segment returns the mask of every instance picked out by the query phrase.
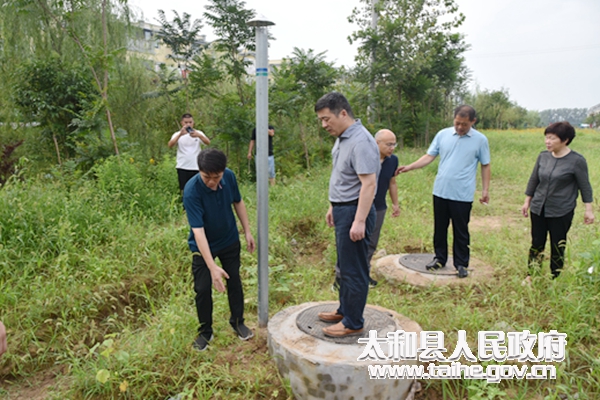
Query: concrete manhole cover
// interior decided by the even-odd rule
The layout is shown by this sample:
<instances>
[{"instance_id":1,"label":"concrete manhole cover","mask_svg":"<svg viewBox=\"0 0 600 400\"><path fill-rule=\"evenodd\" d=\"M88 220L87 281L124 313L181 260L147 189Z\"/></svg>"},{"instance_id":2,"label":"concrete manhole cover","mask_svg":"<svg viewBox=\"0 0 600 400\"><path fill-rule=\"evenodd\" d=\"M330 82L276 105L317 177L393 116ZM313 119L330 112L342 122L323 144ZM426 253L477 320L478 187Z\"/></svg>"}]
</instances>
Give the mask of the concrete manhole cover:
<instances>
[{"instance_id":1,"label":"concrete manhole cover","mask_svg":"<svg viewBox=\"0 0 600 400\"><path fill-rule=\"evenodd\" d=\"M335 311L338 305L330 304L323 304L310 307L300 312L297 317L296 322L298 328L307 334L321 340L341 344L356 344L358 338L364 337L368 337L370 330L377 330L379 337L386 337L388 332L394 332L400 328L396 323L391 314L374 309L367 305L364 311L363 316L365 321L363 334L359 335L354 335L342 338L332 338L324 335L322 328L333 325L330 323L322 322L318 317L318 312L329 311Z\"/></svg>"},{"instance_id":2,"label":"concrete manhole cover","mask_svg":"<svg viewBox=\"0 0 600 400\"><path fill-rule=\"evenodd\" d=\"M453 258L449 257L445 266L441 269L433 271L428 271L425 266L432 261L435 255L433 254L407 254L400 257L399 263L406 268L423 274L440 275L456 276L456 270L453 264Z\"/></svg>"}]
</instances>

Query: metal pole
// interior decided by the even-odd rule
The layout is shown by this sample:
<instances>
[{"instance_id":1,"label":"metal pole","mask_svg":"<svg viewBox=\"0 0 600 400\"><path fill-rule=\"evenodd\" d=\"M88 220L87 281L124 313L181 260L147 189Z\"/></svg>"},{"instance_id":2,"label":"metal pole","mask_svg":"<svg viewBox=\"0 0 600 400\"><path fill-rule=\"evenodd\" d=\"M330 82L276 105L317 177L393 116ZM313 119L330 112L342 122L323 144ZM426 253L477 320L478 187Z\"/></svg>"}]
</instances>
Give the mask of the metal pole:
<instances>
[{"instance_id":1,"label":"metal pole","mask_svg":"<svg viewBox=\"0 0 600 400\"><path fill-rule=\"evenodd\" d=\"M268 195L268 53L268 38L266 26L256 26L256 147L257 198L258 230L258 319L259 327L266 327L268 320Z\"/></svg>"},{"instance_id":2,"label":"metal pole","mask_svg":"<svg viewBox=\"0 0 600 400\"><path fill-rule=\"evenodd\" d=\"M367 108L368 122L372 123L374 122L375 106L375 80L373 75L373 71L375 62L375 48L371 49L370 61L371 79L369 87L369 103ZM379 0L372 0L371 9L371 29L376 32L379 16L379 15L376 9Z\"/></svg>"}]
</instances>

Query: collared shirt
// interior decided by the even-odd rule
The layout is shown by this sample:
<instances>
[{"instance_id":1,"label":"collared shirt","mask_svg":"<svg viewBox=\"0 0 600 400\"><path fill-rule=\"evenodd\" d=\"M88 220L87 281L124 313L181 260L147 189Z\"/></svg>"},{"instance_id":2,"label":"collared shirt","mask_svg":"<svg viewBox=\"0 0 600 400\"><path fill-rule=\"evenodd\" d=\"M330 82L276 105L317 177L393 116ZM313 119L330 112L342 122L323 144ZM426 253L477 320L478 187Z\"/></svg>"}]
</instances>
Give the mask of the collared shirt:
<instances>
[{"instance_id":1,"label":"collared shirt","mask_svg":"<svg viewBox=\"0 0 600 400\"><path fill-rule=\"evenodd\" d=\"M468 202L473 202L476 186L477 164L486 165L490 163L490 154L488 140L483 134L472 128L464 135L460 136L456 132L454 127L449 127L438 132L432 142L427 152L431 156L440 156L440 160L433 190L435 196L450 200Z\"/></svg>"},{"instance_id":2,"label":"collared shirt","mask_svg":"<svg viewBox=\"0 0 600 400\"><path fill-rule=\"evenodd\" d=\"M190 136L188 133L180 137L177 142L177 159L176 168L181 169L194 171L198 171L197 158L201 150L202 141L199 138ZM181 133L179 130L172 135L171 140ZM205 134L201 131L198 131L203 135Z\"/></svg>"},{"instance_id":3,"label":"collared shirt","mask_svg":"<svg viewBox=\"0 0 600 400\"><path fill-rule=\"evenodd\" d=\"M532 197L529 210L534 214L551 218L557 218L565 215L575 209L578 194L580 190L583 203L593 203L593 193L589 180L587 163L584 157L573 150L562 158L555 158L551 152L543 151L539 155L528 183L525 194Z\"/></svg>"},{"instance_id":4,"label":"collared shirt","mask_svg":"<svg viewBox=\"0 0 600 400\"><path fill-rule=\"evenodd\" d=\"M212 253L217 252L239 241L239 234L232 208L232 204L242 201L235 175L230 169L226 168L217 190L213 190L206 186L199 173L189 180L184 189L183 200L190 228L203 228ZM199 252L192 229L190 229L188 244L191 252Z\"/></svg>"},{"instance_id":5,"label":"collared shirt","mask_svg":"<svg viewBox=\"0 0 600 400\"><path fill-rule=\"evenodd\" d=\"M391 156L385 158L381 164L381 169L377 185L377 188L375 196L374 203L376 211L384 210L387 209L386 198L390 183L391 178L393 177L398 166L398 159L396 155L392 154Z\"/></svg>"},{"instance_id":6,"label":"collared shirt","mask_svg":"<svg viewBox=\"0 0 600 400\"><path fill-rule=\"evenodd\" d=\"M332 156L333 166L329 186L329 200L332 202L348 202L358 199L361 188L361 183L358 175L369 174L376 174L376 181L380 171L380 158L378 146L374 138L362 124L359 119L349 127L337 138L332 151Z\"/></svg>"}]
</instances>

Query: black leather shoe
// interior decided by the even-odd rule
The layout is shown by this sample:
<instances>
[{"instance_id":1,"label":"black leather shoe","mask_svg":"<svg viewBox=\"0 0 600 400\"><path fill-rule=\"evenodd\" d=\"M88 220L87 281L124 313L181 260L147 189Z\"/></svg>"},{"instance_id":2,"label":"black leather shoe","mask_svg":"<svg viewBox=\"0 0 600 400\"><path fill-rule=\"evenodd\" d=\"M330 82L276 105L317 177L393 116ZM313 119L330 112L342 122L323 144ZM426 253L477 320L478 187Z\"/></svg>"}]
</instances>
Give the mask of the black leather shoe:
<instances>
[{"instance_id":1,"label":"black leather shoe","mask_svg":"<svg viewBox=\"0 0 600 400\"><path fill-rule=\"evenodd\" d=\"M434 258L431 262L426 265L426 269L429 271L433 271L438 270L444 267L444 265L436 258Z\"/></svg>"},{"instance_id":2,"label":"black leather shoe","mask_svg":"<svg viewBox=\"0 0 600 400\"><path fill-rule=\"evenodd\" d=\"M465 278L468 276L468 272L466 267L462 266L457 266L456 268L458 273L458 277L461 278Z\"/></svg>"}]
</instances>

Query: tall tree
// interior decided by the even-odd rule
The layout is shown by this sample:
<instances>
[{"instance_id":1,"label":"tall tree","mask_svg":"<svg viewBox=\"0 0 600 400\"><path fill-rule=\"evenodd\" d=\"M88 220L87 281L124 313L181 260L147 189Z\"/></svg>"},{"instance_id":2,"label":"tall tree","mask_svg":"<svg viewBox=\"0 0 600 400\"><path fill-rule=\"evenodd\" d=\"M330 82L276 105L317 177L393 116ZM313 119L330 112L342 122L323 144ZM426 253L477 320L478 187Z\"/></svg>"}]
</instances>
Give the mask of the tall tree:
<instances>
[{"instance_id":1,"label":"tall tree","mask_svg":"<svg viewBox=\"0 0 600 400\"><path fill-rule=\"evenodd\" d=\"M504 129L508 127L507 117L510 111L515 105L510 99L509 93L506 89L496 90L481 90L477 89L474 94L467 97L467 101L477 109L478 118L478 122L477 126L482 129Z\"/></svg>"},{"instance_id":2,"label":"tall tree","mask_svg":"<svg viewBox=\"0 0 600 400\"><path fill-rule=\"evenodd\" d=\"M255 15L255 11L244 8L246 4L243 0L210 0L206 7L207 11L203 14L207 22L213 29L218 38L214 43L215 50L222 53L221 59L227 72L234 80L241 103L246 104L248 100L245 95L243 78L247 75L247 66L251 63L246 59L247 52L255 52L255 39L254 30L247 24Z\"/></svg>"},{"instance_id":3,"label":"tall tree","mask_svg":"<svg viewBox=\"0 0 600 400\"><path fill-rule=\"evenodd\" d=\"M349 39L351 43L360 42L357 60L356 76L359 81L375 87L374 102L374 119L380 124L384 124L408 135L424 130L427 124L427 113L440 112L439 107L434 110L427 110L435 104L432 99L440 95L438 85L451 90L459 85L459 72L463 67L463 60L461 55L466 49L461 36L451 33L454 29L460 26L464 19L453 0L379 0L373 5L372 0L361 0L362 6L355 9L348 21L358 24L358 30L353 33ZM373 12L377 14L377 24L372 26Z\"/></svg>"},{"instance_id":4,"label":"tall tree","mask_svg":"<svg viewBox=\"0 0 600 400\"><path fill-rule=\"evenodd\" d=\"M65 145L71 148L75 146L75 139L70 134L76 130L72 124L73 119L80 117L86 105L94 101L94 90L88 79L78 66L68 66L55 59L47 61L42 60L25 63L18 71L19 80L14 89L15 101L29 118L40 123L42 127L51 137L55 147L58 164L62 163L60 148Z\"/></svg>"},{"instance_id":5,"label":"tall tree","mask_svg":"<svg viewBox=\"0 0 600 400\"><path fill-rule=\"evenodd\" d=\"M67 3L61 0L48 1L44 0L35 0L36 4L72 39L81 52L85 61L93 76L96 87L101 97L106 114L108 124L114 148L115 154L119 155L118 147L109 102L109 71L118 53L123 52L121 48L113 49L109 47L109 25L108 21L115 7L122 6L127 10L127 0L116 0L114 5L111 0L101 0L99 4L90 4L85 0L73 0ZM85 31L81 32L75 23L77 17L80 13L89 11L90 6L97 7L101 17L101 45L97 48L84 40ZM125 15L129 14L126 10Z\"/></svg>"},{"instance_id":6,"label":"tall tree","mask_svg":"<svg viewBox=\"0 0 600 400\"><path fill-rule=\"evenodd\" d=\"M298 126L307 170L310 169L309 138L311 130L307 129L307 123L314 122L314 114L313 107L315 102L333 86L339 74L332 63L325 61L325 52L315 54L312 49L305 51L295 47L292 56L288 59L284 59L282 65L276 69L273 75L273 82L270 99L272 113L289 116Z\"/></svg>"},{"instance_id":7,"label":"tall tree","mask_svg":"<svg viewBox=\"0 0 600 400\"><path fill-rule=\"evenodd\" d=\"M186 111L190 112L189 102L188 79L188 74L191 68L191 62L192 58L203 50L206 44L200 40L199 35L202 25L200 19L191 20L191 15L184 12L182 17L173 9L174 17L172 21L168 20L163 10L158 10L160 24L161 28L157 36L172 50L168 57L175 61L178 65L185 83L186 105Z\"/></svg>"}]
</instances>

